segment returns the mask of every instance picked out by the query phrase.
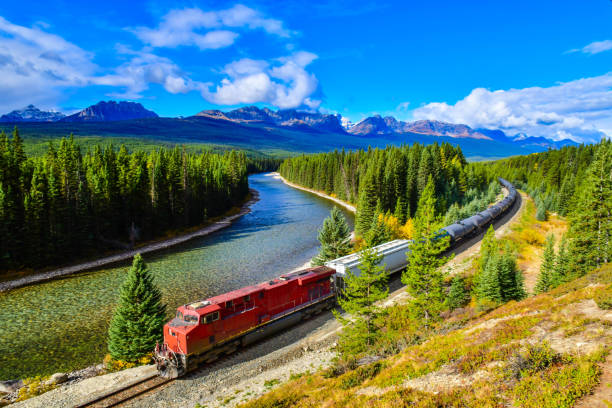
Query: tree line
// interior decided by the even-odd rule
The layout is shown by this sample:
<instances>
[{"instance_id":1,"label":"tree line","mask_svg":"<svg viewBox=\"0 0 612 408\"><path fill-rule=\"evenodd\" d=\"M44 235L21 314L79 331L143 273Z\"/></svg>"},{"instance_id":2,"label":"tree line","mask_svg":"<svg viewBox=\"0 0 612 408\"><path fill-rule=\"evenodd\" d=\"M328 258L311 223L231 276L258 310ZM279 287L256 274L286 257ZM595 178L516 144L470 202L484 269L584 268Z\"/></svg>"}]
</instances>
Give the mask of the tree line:
<instances>
[{"instance_id":1,"label":"tree line","mask_svg":"<svg viewBox=\"0 0 612 408\"><path fill-rule=\"evenodd\" d=\"M447 143L439 144L435 143L427 146L418 144L363 150L334 152L300 156L287 159L281 164L279 171L283 177L292 182L321 191L357 205L356 232L363 236L376 225L378 214L393 214L402 224L415 215L420 197L429 179L433 180L437 212L443 214L453 203L462 203L467 191L471 189L483 190L488 184L492 177L485 167L468 164L460 148Z\"/></svg>"},{"instance_id":2,"label":"tree line","mask_svg":"<svg viewBox=\"0 0 612 408\"><path fill-rule=\"evenodd\" d=\"M247 158L244 153L233 151L222 154L189 154L179 147L172 149L161 148L149 153L136 151L130 154L124 146L117 150L110 145L103 148L98 146L83 152L73 138L62 138L58 145L50 143L45 156L27 157L17 127L10 138L4 132L0 134L0 263L0 271L63 264L72 260L98 254L108 249L132 247L135 242L155 238L172 230L202 224L208 219L222 214L243 201L248 193Z\"/></svg>"},{"instance_id":3,"label":"tree line","mask_svg":"<svg viewBox=\"0 0 612 408\"><path fill-rule=\"evenodd\" d=\"M569 220L568 240L563 240L563 256L567 258L569 273L569 277L586 273L612 260L612 141L604 139L600 143L588 145L569 146L556 150L505 159L489 163L480 164L488 173L506 178L534 198L537 208L537 218L543 221L547 216L547 212L555 212ZM543 284L543 288L549 288L548 284Z\"/></svg>"}]
</instances>

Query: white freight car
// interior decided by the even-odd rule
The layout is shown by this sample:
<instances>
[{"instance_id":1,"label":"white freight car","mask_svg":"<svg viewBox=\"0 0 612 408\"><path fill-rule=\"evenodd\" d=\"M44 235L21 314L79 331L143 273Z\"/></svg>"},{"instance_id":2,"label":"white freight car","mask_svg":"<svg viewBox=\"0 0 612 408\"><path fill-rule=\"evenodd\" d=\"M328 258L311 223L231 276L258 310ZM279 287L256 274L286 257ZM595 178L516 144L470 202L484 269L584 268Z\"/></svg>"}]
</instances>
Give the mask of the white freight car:
<instances>
[{"instance_id":1,"label":"white freight car","mask_svg":"<svg viewBox=\"0 0 612 408\"><path fill-rule=\"evenodd\" d=\"M395 240L380 245L373 248L378 255L383 255L379 265L385 266L385 271L389 274L396 272L406 267L407 263L405 254L409 251L409 247L412 242L411 240ZM361 256L361 252L357 252L325 263L325 265L335 270L336 287L341 290L344 288L344 280L349 270L355 276L360 275Z\"/></svg>"}]
</instances>

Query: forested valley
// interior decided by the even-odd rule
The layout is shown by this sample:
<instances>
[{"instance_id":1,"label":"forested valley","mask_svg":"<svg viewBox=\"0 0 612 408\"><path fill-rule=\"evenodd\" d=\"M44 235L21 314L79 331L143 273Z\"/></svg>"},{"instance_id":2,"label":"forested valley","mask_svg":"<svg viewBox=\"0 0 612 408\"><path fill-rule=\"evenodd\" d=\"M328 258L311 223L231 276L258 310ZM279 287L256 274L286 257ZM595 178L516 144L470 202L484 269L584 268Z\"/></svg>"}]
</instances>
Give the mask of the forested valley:
<instances>
[{"instance_id":1,"label":"forested valley","mask_svg":"<svg viewBox=\"0 0 612 408\"><path fill-rule=\"evenodd\" d=\"M597 144L565 147L561 149L510 158L488 163L478 164L489 174L504 177L529 194L535 201L537 208L536 216L540 220L546 220L549 211L567 217L569 224L568 239L570 268L574 274L583 274L612 260L612 142L605 139Z\"/></svg>"},{"instance_id":2,"label":"forested valley","mask_svg":"<svg viewBox=\"0 0 612 408\"><path fill-rule=\"evenodd\" d=\"M117 150L111 145L104 147L99 146L83 151L72 137L63 139L57 144L50 143L45 156L27 157L24 151L23 141L16 128L11 137L4 133L0 134L0 237L0 272L5 275L8 271L57 265L85 257L99 255L107 250L132 247L136 242L156 238L175 230L199 225L241 204L248 194L247 163L252 170L274 168L276 162L264 160L249 160L243 152L189 154L179 147L172 149L161 148L149 153L138 151L130 152L123 146Z\"/></svg>"},{"instance_id":3,"label":"forested valley","mask_svg":"<svg viewBox=\"0 0 612 408\"><path fill-rule=\"evenodd\" d=\"M372 149L347 152L344 151L301 156L285 160L280 167L280 174L289 181L333 195L343 200L357 204L358 210L356 222L356 233L363 235L376 225L379 215L389 214L402 224L415 215L418 201L430 178L434 183L437 213L444 214L452 205L456 211L458 206L473 200L479 200L482 192L486 192L489 183L496 178L482 166L467 162L460 148L447 144L434 144L425 146L419 144L398 147L390 146L384 149ZM483 210L489 201L485 201Z\"/></svg>"}]
</instances>

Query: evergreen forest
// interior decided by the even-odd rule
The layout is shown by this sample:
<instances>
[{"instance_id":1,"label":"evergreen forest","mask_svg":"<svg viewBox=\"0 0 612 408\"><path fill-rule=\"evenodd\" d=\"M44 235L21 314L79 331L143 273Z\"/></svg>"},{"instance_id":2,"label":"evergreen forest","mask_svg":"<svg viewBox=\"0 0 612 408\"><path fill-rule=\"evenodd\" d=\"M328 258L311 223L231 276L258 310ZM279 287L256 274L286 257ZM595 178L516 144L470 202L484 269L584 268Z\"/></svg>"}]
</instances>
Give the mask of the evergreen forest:
<instances>
[{"instance_id":1,"label":"evergreen forest","mask_svg":"<svg viewBox=\"0 0 612 408\"><path fill-rule=\"evenodd\" d=\"M289 158L282 163L279 170L282 176L292 182L327 193L346 201L357 204L358 210L356 222L356 230L358 234L363 235L376 225L377 214L391 213L402 223L415 215L420 197L430 177L433 179L437 213L443 214L455 203L462 204L467 197L472 198L477 195L473 191L484 191L495 177L486 167L467 162L460 148L447 143L435 144L425 146L418 144L354 151L339 151Z\"/></svg>"},{"instance_id":2,"label":"evergreen forest","mask_svg":"<svg viewBox=\"0 0 612 408\"><path fill-rule=\"evenodd\" d=\"M0 275L8 271L57 265L90 256L99 255L107 250L133 247L135 243L159 237L178 229L200 225L242 203L248 194L247 165L248 159L243 152L232 151L221 154L206 153L197 154L187 153L179 147L145 152L140 151L128 152L125 147L99 146L83 151L73 138L64 138L57 144L50 143L44 156L27 157L19 132L16 127L12 135L0 134L0 237ZM274 166L274 162L254 161L250 164L253 170Z\"/></svg>"}]
</instances>

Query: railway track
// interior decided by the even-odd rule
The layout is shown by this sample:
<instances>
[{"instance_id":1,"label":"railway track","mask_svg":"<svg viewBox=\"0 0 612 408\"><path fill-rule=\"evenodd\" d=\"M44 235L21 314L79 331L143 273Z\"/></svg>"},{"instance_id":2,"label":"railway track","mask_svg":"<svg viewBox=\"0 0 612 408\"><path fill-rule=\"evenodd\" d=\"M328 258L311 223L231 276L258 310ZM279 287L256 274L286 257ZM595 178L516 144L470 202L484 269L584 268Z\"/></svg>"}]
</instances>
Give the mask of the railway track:
<instances>
[{"instance_id":1,"label":"railway track","mask_svg":"<svg viewBox=\"0 0 612 408\"><path fill-rule=\"evenodd\" d=\"M164 385L174 381L174 379L169 379L160 377L156 374L154 374L136 382L104 394L79 405L74 408L104 408L120 406L129 401L159 388Z\"/></svg>"},{"instance_id":2,"label":"railway track","mask_svg":"<svg viewBox=\"0 0 612 408\"><path fill-rule=\"evenodd\" d=\"M153 374L126 386L104 394L75 406L74 408L105 408L121 406L132 400L144 395L176 380L161 377L156 374ZM248 347L239 350L231 354L221 356L213 362L200 364L198 368L189 373L183 378L188 379L196 377L204 373L209 370L213 370L225 362L244 353Z\"/></svg>"}]
</instances>

